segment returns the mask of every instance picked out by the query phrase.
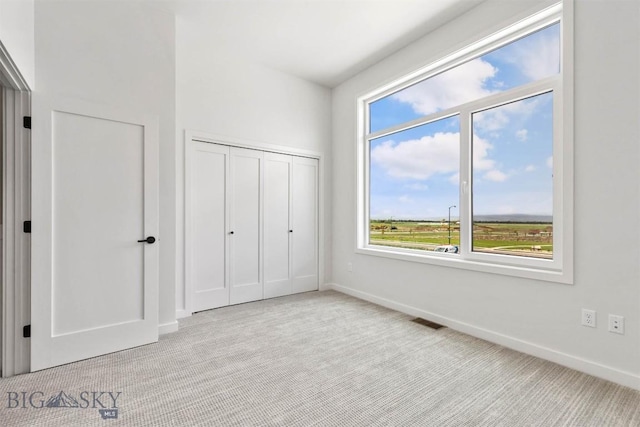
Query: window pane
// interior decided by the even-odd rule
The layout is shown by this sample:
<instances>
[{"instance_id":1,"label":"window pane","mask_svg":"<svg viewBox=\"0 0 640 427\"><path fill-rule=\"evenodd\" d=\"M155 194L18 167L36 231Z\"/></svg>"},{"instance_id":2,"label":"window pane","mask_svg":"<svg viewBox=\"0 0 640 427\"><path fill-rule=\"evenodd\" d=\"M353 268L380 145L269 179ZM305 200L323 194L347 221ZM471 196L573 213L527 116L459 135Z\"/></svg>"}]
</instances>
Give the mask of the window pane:
<instances>
[{"instance_id":1,"label":"window pane","mask_svg":"<svg viewBox=\"0 0 640 427\"><path fill-rule=\"evenodd\" d=\"M473 226L472 239L473 251L553 259L553 93L550 92L476 113L472 115L473 131L472 159L473 177Z\"/></svg>"},{"instance_id":2,"label":"window pane","mask_svg":"<svg viewBox=\"0 0 640 427\"><path fill-rule=\"evenodd\" d=\"M436 250L446 252L456 252L459 241L459 224L458 219L460 146L459 117L454 116L370 141L370 231L369 240L370 244L426 250ZM449 210L452 214L449 223Z\"/></svg>"},{"instance_id":3,"label":"window pane","mask_svg":"<svg viewBox=\"0 0 640 427\"><path fill-rule=\"evenodd\" d=\"M374 132L443 110L476 100L495 93L503 91L560 73L560 24L554 24L490 52L388 96L370 104L370 132Z\"/></svg>"}]
</instances>

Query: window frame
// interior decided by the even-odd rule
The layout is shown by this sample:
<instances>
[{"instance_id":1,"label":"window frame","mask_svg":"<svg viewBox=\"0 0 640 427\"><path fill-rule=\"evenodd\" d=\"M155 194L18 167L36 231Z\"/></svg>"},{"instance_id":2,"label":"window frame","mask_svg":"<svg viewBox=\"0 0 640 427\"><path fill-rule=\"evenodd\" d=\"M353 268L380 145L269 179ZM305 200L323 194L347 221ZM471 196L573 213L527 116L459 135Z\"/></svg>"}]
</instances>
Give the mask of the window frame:
<instances>
[{"instance_id":1,"label":"window frame","mask_svg":"<svg viewBox=\"0 0 640 427\"><path fill-rule=\"evenodd\" d=\"M509 25L505 25L502 29L443 58L365 94L357 99L358 148L357 159L357 220L356 253L458 268L569 284L573 283L573 108L572 53L572 1L556 4ZM474 252L472 248L472 114L549 92L553 92L553 259ZM370 220L370 141L455 115L460 116L460 184L459 188L460 252L456 254L441 253L373 244L369 244ZM370 133L369 108L370 104L415 84L551 25L560 23L560 72L556 75L522 85L476 100Z\"/></svg>"}]
</instances>

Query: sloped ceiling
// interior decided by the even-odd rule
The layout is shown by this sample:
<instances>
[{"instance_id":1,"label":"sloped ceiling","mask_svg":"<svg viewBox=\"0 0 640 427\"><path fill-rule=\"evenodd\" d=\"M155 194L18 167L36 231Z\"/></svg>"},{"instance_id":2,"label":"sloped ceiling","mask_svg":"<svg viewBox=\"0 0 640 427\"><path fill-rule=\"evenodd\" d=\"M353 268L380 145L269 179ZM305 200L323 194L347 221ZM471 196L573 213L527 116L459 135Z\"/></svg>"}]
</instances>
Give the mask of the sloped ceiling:
<instances>
[{"instance_id":1,"label":"sloped ceiling","mask_svg":"<svg viewBox=\"0 0 640 427\"><path fill-rule=\"evenodd\" d=\"M482 0L175 0L171 6L180 18L197 29L201 45L212 46L208 54L224 51L328 87L335 86L413 41L479 4Z\"/></svg>"}]
</instances>

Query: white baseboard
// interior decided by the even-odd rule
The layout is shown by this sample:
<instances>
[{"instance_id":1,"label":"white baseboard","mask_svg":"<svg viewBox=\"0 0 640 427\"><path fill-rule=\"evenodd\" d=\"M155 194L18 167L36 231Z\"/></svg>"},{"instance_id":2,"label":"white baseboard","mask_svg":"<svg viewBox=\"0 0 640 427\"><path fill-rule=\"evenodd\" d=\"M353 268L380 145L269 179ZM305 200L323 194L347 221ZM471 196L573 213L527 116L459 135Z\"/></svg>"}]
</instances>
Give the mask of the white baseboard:
<instances>
[{"instance_id":1,"label":"white baseboard","mask_svg":"<svg viewBox=\"0 0 640 427\"><path fill-rule=\"evenodd\" d=\"M159 325L159 335L162 335L178 331L179 327L177 320L173 320L175 321Z\"/></svg>"},{"instance_id":2,"label":"white baseboard","mask_svg":"<svg viewBox=\"0 0 640 427\"><path fill-rule=\"evenodd\" d=\"M319 285L318 291L321 291L332 290L335 284L331 283L325 283Z\"/></svg>"},{"instance_id":3,"label":"white baseboard","mask_svg":"<svg viewBox=\"0 0 640 427\"><path fill-rule=\"evenodd\" d=\"M179 319L192 316L192 313L188 311L184 310L176 310L176 319Z\"/></svg>"},{"instance_id":4,"label":"white baseboard","mask_svg":"<svg viewBox=\"0 0 640 427\"><path fill-rule=\"evenodd\" d=\"M640 376L578 357L564 353L545 347L458 321L404 304L376 296L372 294L332 283L323 285L324 290L334 290L385 307L413 316L420 317L446 326L452 329L514 350L550 361L569 368L625 386L635 389L640 391Z\"/></svg>"}]
</instances>

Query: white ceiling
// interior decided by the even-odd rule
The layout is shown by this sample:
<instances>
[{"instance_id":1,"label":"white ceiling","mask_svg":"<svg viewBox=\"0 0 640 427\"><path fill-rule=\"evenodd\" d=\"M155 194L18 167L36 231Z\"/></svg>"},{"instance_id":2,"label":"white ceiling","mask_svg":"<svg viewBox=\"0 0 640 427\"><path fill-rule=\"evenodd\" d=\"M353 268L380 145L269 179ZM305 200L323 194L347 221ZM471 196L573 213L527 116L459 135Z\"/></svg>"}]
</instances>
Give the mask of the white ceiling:
<instances>
[{"instance_id":1,"label":"white ceiling","mask_svg":"<svg viewBox=\"0 0 640 427\"><path fill-rule=\"evenodd\" d=\"M333 87L415 40L475 6L484 0L174 0L174 9L181 18L197 26L202 42L218 49L223 49L276 69L329 87Z\"/></svg>"}]
</instances>

